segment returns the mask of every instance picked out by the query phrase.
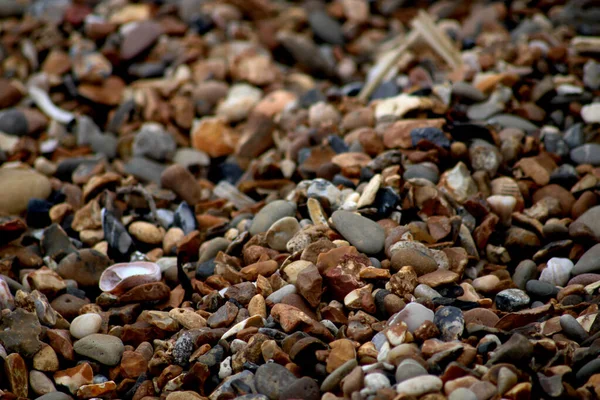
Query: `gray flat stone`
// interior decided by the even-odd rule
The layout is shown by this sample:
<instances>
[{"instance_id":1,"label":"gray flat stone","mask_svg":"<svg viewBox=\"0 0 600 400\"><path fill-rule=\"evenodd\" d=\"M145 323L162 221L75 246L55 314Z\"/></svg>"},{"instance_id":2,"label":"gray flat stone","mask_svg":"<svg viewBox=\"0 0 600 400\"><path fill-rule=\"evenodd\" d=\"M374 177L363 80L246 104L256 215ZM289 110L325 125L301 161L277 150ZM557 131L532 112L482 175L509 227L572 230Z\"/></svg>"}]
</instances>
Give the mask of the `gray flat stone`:
<instances>
[{"instance_id":1,"label":"gray flat stone","mask_svg":"<svg viewBox=\"0 0 600 400\"><path fill-rule=\"evenodd\" d=\"M333 213L332 220L336 230L347 240L361 252L368 254L377 254L383 249L385 237L384 229L377 223L367 218L351 212L338 210Z\"/></svg>"}]
</instances>

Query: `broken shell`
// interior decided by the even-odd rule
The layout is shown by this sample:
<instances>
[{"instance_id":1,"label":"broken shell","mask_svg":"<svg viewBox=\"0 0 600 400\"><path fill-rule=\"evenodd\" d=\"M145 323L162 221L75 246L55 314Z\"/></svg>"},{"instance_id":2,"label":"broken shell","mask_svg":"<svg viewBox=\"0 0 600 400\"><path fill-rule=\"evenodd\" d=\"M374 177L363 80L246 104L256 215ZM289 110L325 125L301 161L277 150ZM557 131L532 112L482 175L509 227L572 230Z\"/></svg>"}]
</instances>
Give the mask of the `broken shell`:
<instances>
[{"instance_id":1,"label":"broken shell","mask_svg":"<svg viewBox=\"0 0 600 400\"><path fill-rule=\"evenodd\" d=\"M142 284L160 281L161 277L161 272L160 268L157 264L150 262L140 262L121 263L115 264L106 269L101 275L99 285L101 290L107 292L114 294L120 294L131 288Z\"/></svg>"},{"instance_id":2,"label":"broken shell","mask_svg":"<svg viewBox=\"0 0 600 400\"><path fill-rule=\"evenodd\" d=\"M500 217L501 223L505 226L509 226L511 222L511 217L516 205L517 201L514 196L502 195L492 195L487 198L487 201L491 209L494 213Z\"/></svg>"}]
</instances>

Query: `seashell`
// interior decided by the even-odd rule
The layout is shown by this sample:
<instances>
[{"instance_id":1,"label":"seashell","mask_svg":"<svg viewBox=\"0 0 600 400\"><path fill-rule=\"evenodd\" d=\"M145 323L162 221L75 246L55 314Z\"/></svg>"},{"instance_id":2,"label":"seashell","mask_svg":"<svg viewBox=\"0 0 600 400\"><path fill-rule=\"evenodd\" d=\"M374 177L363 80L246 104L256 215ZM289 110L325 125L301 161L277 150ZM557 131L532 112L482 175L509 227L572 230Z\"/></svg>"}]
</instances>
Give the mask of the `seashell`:
<instances>
[{"instance_id":1,"label":"seashell","mask_svg":"<svg viewBox=\"0 0 600 400\"><path fill-rule=\"evenodd\" d=\"M160 267L156 263L140 261L114 264L106 269L102 274L100 278L99 286L102 291L114 294L120 294L134 287L142 284L156 282L161 280L161 272Z\"/></svg>"},{"instance_id":2,"label":"seashell","mask_svg":"<svg viewBox=\"0 0 600 400\"><path fill-rule=\"evenodd\" d=\"M574 266L573 262L567 258L559 258L555 257L548 260L546 268L542 272L539 279L541 281L550 283L557 286L565 286L569 280L571 272Z\"/></svg>"},{"instance_id":3,"label":"seashell","mask_svg":"<svg viewBox=\"0 0 600 400\"><path fill-rule=\"evenodd\" d=\"M517 201L515 197L508 195L492 195L486 199L492 211L500 218L500 222L505 226L509 226L511 223L511 217L517 203Z\"/></svg>"},{"instance_id":4,"label":"seashell","mask_svg":"<svg viewBox=\"0 0 600 400\"><path fill-rule=\"evenodd\" d=\"M517 201L515 211L521 212L524 208L524 200L521 192L517 183L514 179L507 177L501 177L495 179L491 181L491 189L492 195L497 195L510 196L514 197Z\"/></svg>"},{"instance_id":5,"label":"seashell","mask_svg":"<svg viewBox=\"0 0 600 400\"><path fill-rule=\"evenodd\" d=\"M13 310L15 306L14 302L14 298L7 283L4 279L0 278L0 310L8 309Z\"/></svg>"}]
</instances>

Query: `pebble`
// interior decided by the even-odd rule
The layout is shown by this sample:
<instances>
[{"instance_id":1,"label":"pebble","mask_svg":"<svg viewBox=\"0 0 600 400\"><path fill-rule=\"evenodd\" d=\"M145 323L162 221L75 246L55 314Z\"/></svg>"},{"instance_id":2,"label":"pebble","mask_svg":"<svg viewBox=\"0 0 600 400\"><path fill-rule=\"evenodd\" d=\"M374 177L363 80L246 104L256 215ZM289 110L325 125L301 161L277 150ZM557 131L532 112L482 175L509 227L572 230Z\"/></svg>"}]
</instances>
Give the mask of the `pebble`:
<instances>
[{"instance_id":1,"label":"pebble","mask_svg":"<svg viewBox=\"0 0 600 400\"><path fill-rule=\"evenodd\" d=\"M555 257L548 260L546 268L542 272L539 279L541 281L550 283L556 286L565 286L569 280L572 270L574 266L572 261L566 258L557 258Z\"/></svg>"},{"instance_id":2,"label":"pebble","mask_svg":"<svg viewBox=\"0 0 600 400\"><path fill-rule=\"evenodd\" d=\"M402 382L396 386L397 393L412 396L421 396L428 393L437 391L441 390L443 384L441 379L435 376L431 375L425 375L408 379Z\"/></svg>"},{"instance_id":3,"label":"pebble","mask_svg":"<svg viewBox=\"0 0 600 400\"><path fill-rule=\"evenodd\" d=\"M596 103L592 103L586 105L581 108L581 116L583 120L587 123L596 123L600 122L600 102ZM574 159L573 155L570 156ZM591 147L589 151L592 151ZM592 146L592 144L589 145ZM595 145L598 146L600 145Z\"/></svg>"},{"instance_id":4,"label":"pebble","mask_svg":"<svg viewBox=\"0 0 600 400\"><path fill-rule=\"evenodd\" d=\"M0 186L3 188L4 192L0 199L0 212L10 215L18 215L27 209L28 202L32 199L47 199L51 192L51 184L47 177L33 170L10 168L0 168Z\"/></svg>"},{"instance_id":5,"label":"pebble","mask_svg":"<svg viewBox=\"0 0 600 400\"><path fill-rule=\"evenodd\" d=\"M345 239L346 239L361 252L368 254L377 254L383 249L385 234L383 229L379 224L360 215L345 211L337 211L332 214L332 220L335 227Z\"/></svg>"},{"instance_id":6,"label":"pebble","mask_svg":"<svg viewBox=\"0 0 600 400\"><path fill-rule=\"evenodd\" d=\"M505 289L497 294L495 298L496 306L501 310L510 312L517 311L527 306L531 301L529 297L523 290L519 289Z\"/></svg>"},{"instance_id":7,"label":"pebble","mask_svg":"<svg viewBox=\"0 0 600 400\"><path fill-rule=\"evenodd\" d=\"M277 200L268 204L257 213L253 220L249 231L253 235L263 232L265 232L277 221L285 217L293 217L296 212L296 207L292 204L283 200Z\"/></svg>"},{"instance_id":8,"label":"pebble","mask_svg":"<svg viewBox=\"0 0 600 400\"><path fill-rule=\"evenodd\" d=\"M256 371L254 380L255 379L256 388L258 392L265 395L270 399L279 399L282 394L283 394L284 390L295 382L297 378L289 371L284 367L276 363L268 363L261 365Z\"/></svg>"},{"instance_id":9,"label":"pebble","mask_svg":"<svg viewBox=\"0 0 600 400\"><path fill-rule=\"evenodd\" d=\"M400 311L399 313L392 317L388 323L389 325L393 325L396 321L400 321L405 322L407 326L409 331L413 332L426 321L434 321L434 312L426 307L418 303L412 302L407 304L405 308Z\"/></svg>"},{"instance_id":10,"label":"pebble","mask_svg":"<svg viewBox=\"0 0 600 400\"><path fill-rule=\"evenodd\" d=\"M448 397L448 400L478 400L478 396L472 391L467 388L465 388L460 387L453 391L452 391Z\"/></svg>"},{"instance_id":11,"label":"pebble","mask_svg":"<svg viewBox=\"0 0 600 400\"><path fill-rule=\"evenodd\" d=\"M592 273L600 271L600 244L596 244L587 250L581 257L574 266L572 270L573 275L578 275L586 273Z\"/></svg>"},{"instance_id":12,"label":"pebble","mask_svg":"<svg viewBox=\"0 0 600 400\"><path fill-rule=\"evenodd\" d=\"M570 152L570 157L574 163L579 164L590 164L596 166L600 166L600 144L594 143L589 143L573 148ZM598 107L599 109L598 113L600 114L600 107ZM600 106L600 102L598 105Z\"/></svg>"},{"instance_id":13,"label":"pebble","mask_svg":"<svg viewBox=\"0 0 600 400\"><path fill-rule=\"evenodd\" d=\"M73 350L78 354L90 358L108 366L114 366L118 364L124 351L124 346L122 341L117 337L110 335L94 333L86 336L74 343Z\"/></svg>"},{"instance_id":14,"label":"pebble","mask_svg":"<svg viewBox=\"0 0 600 400\"><path fill-rule=\"evenodd\" d=\"M410 379L422 376L428 375L427 370L419 363L411 359L405 359L397 366L395 376L397 385Z\"/></svg>"},{"instance_id":15,"label":"pebble","mask_svg":"<svg viewBox=\"0 0 600 400\"><path fill-rule=\"evenodd\" d=\"M457 340L463 333L465 323L462 311L458 308L451 306L446 306L438 309L435 313L433 321L440 331L442 340L449 341Z\"/></svg>"},{"instance_id":16,"label":"pebble","mask_svg":"<svg viewBox=\"0 0 600 400\"><path fill-rule=\"evenodd\" d=\"M135 156L144 157L159 161L171 160L175 153L177 146L174 137L160 125L155 123L145 123L135 135L135 138L133 142L133 153Z\"/></svg>"},{"instance_id":17,"label":"pebble","mask_svg":"<svg viewBox=\"0 0 600 400\"><path fill-rule=\"evenodd\" d=\"M560 325L566 335L579 343L583 342L585 340L589 337L588 333L574 317L568 314L560 315Z\"/></svg>"},{"instance_id":18,"label":"pebble","mask_svg":"<svg viewBox=\"0 0 600 400\"><path fill-rule=\"evenodd\" d=\"M371 373L366 375L364 379L365 389L367 389L369 393L376 393L378 390L388 388L391 386L389 379L385 375L381 373Z\"/></svg>"},{"instance_id":19,"label":"pebble","mask_svg":"<svg viewBox=\"0 0 600 400\"><path fill-rule=\"evenodd\" d=\"M99 332L102 324L102 318L100 315L92 313L88 313L79 316L73 319L69 328L71 335L77 339L81 339L92 334Z\"/></svg>"}]
</instances>

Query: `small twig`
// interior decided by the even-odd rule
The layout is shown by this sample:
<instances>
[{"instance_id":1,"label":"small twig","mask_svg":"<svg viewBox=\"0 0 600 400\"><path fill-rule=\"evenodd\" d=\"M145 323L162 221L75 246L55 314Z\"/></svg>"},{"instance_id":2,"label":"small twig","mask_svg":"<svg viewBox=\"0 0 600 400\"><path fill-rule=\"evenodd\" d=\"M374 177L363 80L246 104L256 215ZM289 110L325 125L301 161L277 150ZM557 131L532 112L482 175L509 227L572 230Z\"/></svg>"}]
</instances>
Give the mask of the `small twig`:
<instances>
[{"instance_id":1,"label":"small twig","mask_svg":"<svg viewBox=\"0 0 600 400\"><path fill-rule=\"evenodd\" d=\"M128 194L137 193L143 196L148 203L150 208L152 218L155 222L159 220L158 219L156 204L150 193L144 188L140 184L135 186L131 186L123 187L117 189L117 194Z\"/></svg>"}]
</instances>

